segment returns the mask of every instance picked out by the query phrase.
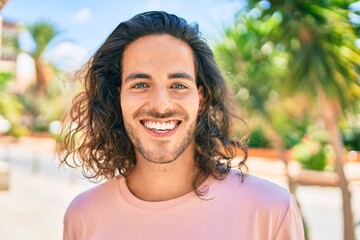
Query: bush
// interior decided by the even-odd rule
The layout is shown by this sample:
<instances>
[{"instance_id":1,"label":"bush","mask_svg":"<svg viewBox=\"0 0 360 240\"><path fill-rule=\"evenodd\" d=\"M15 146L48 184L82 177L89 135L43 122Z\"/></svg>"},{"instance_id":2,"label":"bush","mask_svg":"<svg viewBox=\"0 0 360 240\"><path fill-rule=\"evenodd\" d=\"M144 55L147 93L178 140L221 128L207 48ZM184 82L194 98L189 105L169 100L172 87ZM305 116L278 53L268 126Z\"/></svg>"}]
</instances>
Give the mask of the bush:
<instances>
[{"instance_id":1,"label":"bush","mask_svg":"<svg viewBox=\"0 0 360 240\"><path fill-rule=\"evenodd\" d=\"M23 106L19 100L14 94L10 94L7 90L7 84L13 80L13 74L6 72L0 72L0 114L11 123L11 127L7 134L16 137L20 137L24 135L28 132L27 128L23 126L22 122L22 118L24 110Z\"/></svg>"},{"instance_id":2,"label":"bush","mask_svg":"<svg viewBox=\"0 0 360 240\"><path fill-rule=\"evenodd\" d=\"M360 151L360 129L348 129L343 132L343 138L344 144L347 150L349 151L353 150L358 151Z\"/></svg>"},{"instance_id":3,"label":"bush","mask_svg":"<svg viewBox=\"0 0 360 240\"><path fill-rule=\"evenodd\" d=\"M293 150L293 155L296 160L300 162L305 169L324 171L328 165L328 161L331 147L327 143L326 136L326 132L320 131L312 135L305 135L299 144L295 145L292 150Z\"/></svg>"},{"instance_id":4,"label":"bush","mask_svg":"<svg viewBox=\"0 0 360 240\"><path fill-rule=\"evenodd\" d=\"M19 96L18 97L21 103L24 108L24 124L33 132L48 132L49 125L51 122L61 120L67 108L71 102L72 96L77 86L78 85L72 84L67 84L65 87L64 81L58 77L55 77L49 84L45 95L39 96L34 86L29 86L25 92L25 93Z\"/></svg>"},{"instance_id":5,"label":"bush","mask_svg":"<svg viewBox=\"0 0 360 240\"><path fill-rule=\"evenodd\" d=\"M360 113L355 113L355 115L352 111L352 113L347 113L345 123L342 130L342 135L343 141L345 146L348 151L354 150L356 151L360 151ZM358 102L360 109L360 99Z\"/></svg>"},{"instance_id":6,"label":"bush","mask_svg":"<svg viewBox=\"0 0 360 240\"><path fill-rule=\"evenodd\" d=\"M251 132L248 142L247 146L250 148L269 148L270 145L271 147L271 142L265 135L263 131L260 127L254 128Z\"/></svg>"}]
</instances>

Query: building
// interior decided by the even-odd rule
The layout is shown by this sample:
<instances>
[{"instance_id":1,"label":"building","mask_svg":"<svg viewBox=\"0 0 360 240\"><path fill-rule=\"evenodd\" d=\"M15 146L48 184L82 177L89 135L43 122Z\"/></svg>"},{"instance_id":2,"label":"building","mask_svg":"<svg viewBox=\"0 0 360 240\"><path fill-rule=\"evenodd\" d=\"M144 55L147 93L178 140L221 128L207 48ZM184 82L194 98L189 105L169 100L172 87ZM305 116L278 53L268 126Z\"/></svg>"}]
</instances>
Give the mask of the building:
<instances>
[{"instance_id":1,"label":"building","mask_svg":"<svg viewBox=\"0 0 360 240\"><path fill-rule=\"evenodd\" d=\"M18 51L18 45L17 47L18 42L19 26L15 23L0 19L1 23L1 38L0 61L0 71L3 72L11 72L15 74L16 70L16 63Z\"/></svg>"}]
</instances>

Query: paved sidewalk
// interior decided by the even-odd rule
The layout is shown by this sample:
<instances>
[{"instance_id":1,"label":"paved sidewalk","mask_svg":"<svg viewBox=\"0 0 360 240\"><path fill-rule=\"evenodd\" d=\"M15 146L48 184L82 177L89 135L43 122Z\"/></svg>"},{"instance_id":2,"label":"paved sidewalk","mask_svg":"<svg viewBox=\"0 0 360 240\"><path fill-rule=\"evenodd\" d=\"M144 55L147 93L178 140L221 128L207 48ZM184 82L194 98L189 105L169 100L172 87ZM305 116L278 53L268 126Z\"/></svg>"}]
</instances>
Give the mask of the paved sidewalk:
<instances>
[{"instance_id":1,"label":"paved sidewalk","mask_svg":"<svg viewBox=\"0 0 360 240\"><path fill-rule=\"evenodd\" d=\"M10 164L10 189L6 191L0 191L0 240L35 240L62 239L62 221L65 210L72 199L79 193L95 185L81 178L78 171L58 167L58 163L54 155L52 142L25 142L10 144L0 143L0 161L7 160ZM339 189L326 187L299 187L297 193L304 216L309 226L312 240L342 240L341 194ZM277 183L286 187L286 182L277 174L281 169L281 163L270 163L261 159L248 159L249 172ZM352 193L353 209L356 220L360 222L360 186L353 186ZM272 174L266 174L260 169L273 169ZM357 229L357 235L360 240L360 225Z\"/></svg>"}]
</instances>

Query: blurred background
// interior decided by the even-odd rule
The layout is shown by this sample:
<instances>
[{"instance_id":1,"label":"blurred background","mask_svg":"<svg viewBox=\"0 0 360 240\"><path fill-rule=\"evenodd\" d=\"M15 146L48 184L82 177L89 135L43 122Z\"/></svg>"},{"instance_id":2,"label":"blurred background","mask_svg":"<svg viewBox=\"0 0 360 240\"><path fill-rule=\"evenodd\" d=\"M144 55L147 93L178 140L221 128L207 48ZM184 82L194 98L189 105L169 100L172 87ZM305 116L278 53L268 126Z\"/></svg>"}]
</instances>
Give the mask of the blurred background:
<instances>
[{"instance_id":1,"label":"blurred background","mask_svg":"<svg viewBox=\"0 0 360 240\"><path fill-rule=\"evenodd\" d=\"M293 193L301 209L306 227L307 239L320 240L360 239L360 45L360 2L341 0L302 1L292 0L268 0L264 1L226 0L170 1L158 0L116 1L79 1L1 0L0 5L0 223L0 238L12 240L19 239L62 239L62 220L67 206L77 194L95 185L82 177L81 171L60 166L55 153L55 141L60 139L58 132L61 120L71 103L72 97L83 88L80 83L74 80L76 71L86 62L118 24L140 12L152 10L164 10L178 15L191 22L198 22L201 31L211 47L229 85L234 93L239 115L244 118L249 127L249 135L246 141L249 147L248 172L281 185ZM244 137L244 125L237 125L233 133L239 137Z\"/></svg>"}]
</instances>

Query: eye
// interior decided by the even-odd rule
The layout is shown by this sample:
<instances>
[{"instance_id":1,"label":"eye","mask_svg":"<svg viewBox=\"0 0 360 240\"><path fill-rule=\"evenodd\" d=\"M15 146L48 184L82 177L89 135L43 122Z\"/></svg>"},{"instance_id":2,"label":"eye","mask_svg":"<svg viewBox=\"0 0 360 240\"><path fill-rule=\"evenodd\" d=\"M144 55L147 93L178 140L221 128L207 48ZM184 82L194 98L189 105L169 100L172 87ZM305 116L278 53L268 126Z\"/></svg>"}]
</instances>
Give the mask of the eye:
<instances>
[{"instance_id":1,"label":"eye","mask_svg":"<svg viewBox=\"0 0 360 240\"><path fill-rule=\"evenodd\" d=\"M175 85L174 83L171 87L171 88L178 89L184 89L188 87L183 84L177 83Z\"/></svg>"},{"instance_id":2,"label":"eye","mask_svg":"<svg viewBox=\"0 0 360 240\"><path fill-rule=\"evenodd\" d=\"M150 87L145 83L138 83L134 85L133 84L132 88L138 89Z\"/></svg>"}]
</instances>

